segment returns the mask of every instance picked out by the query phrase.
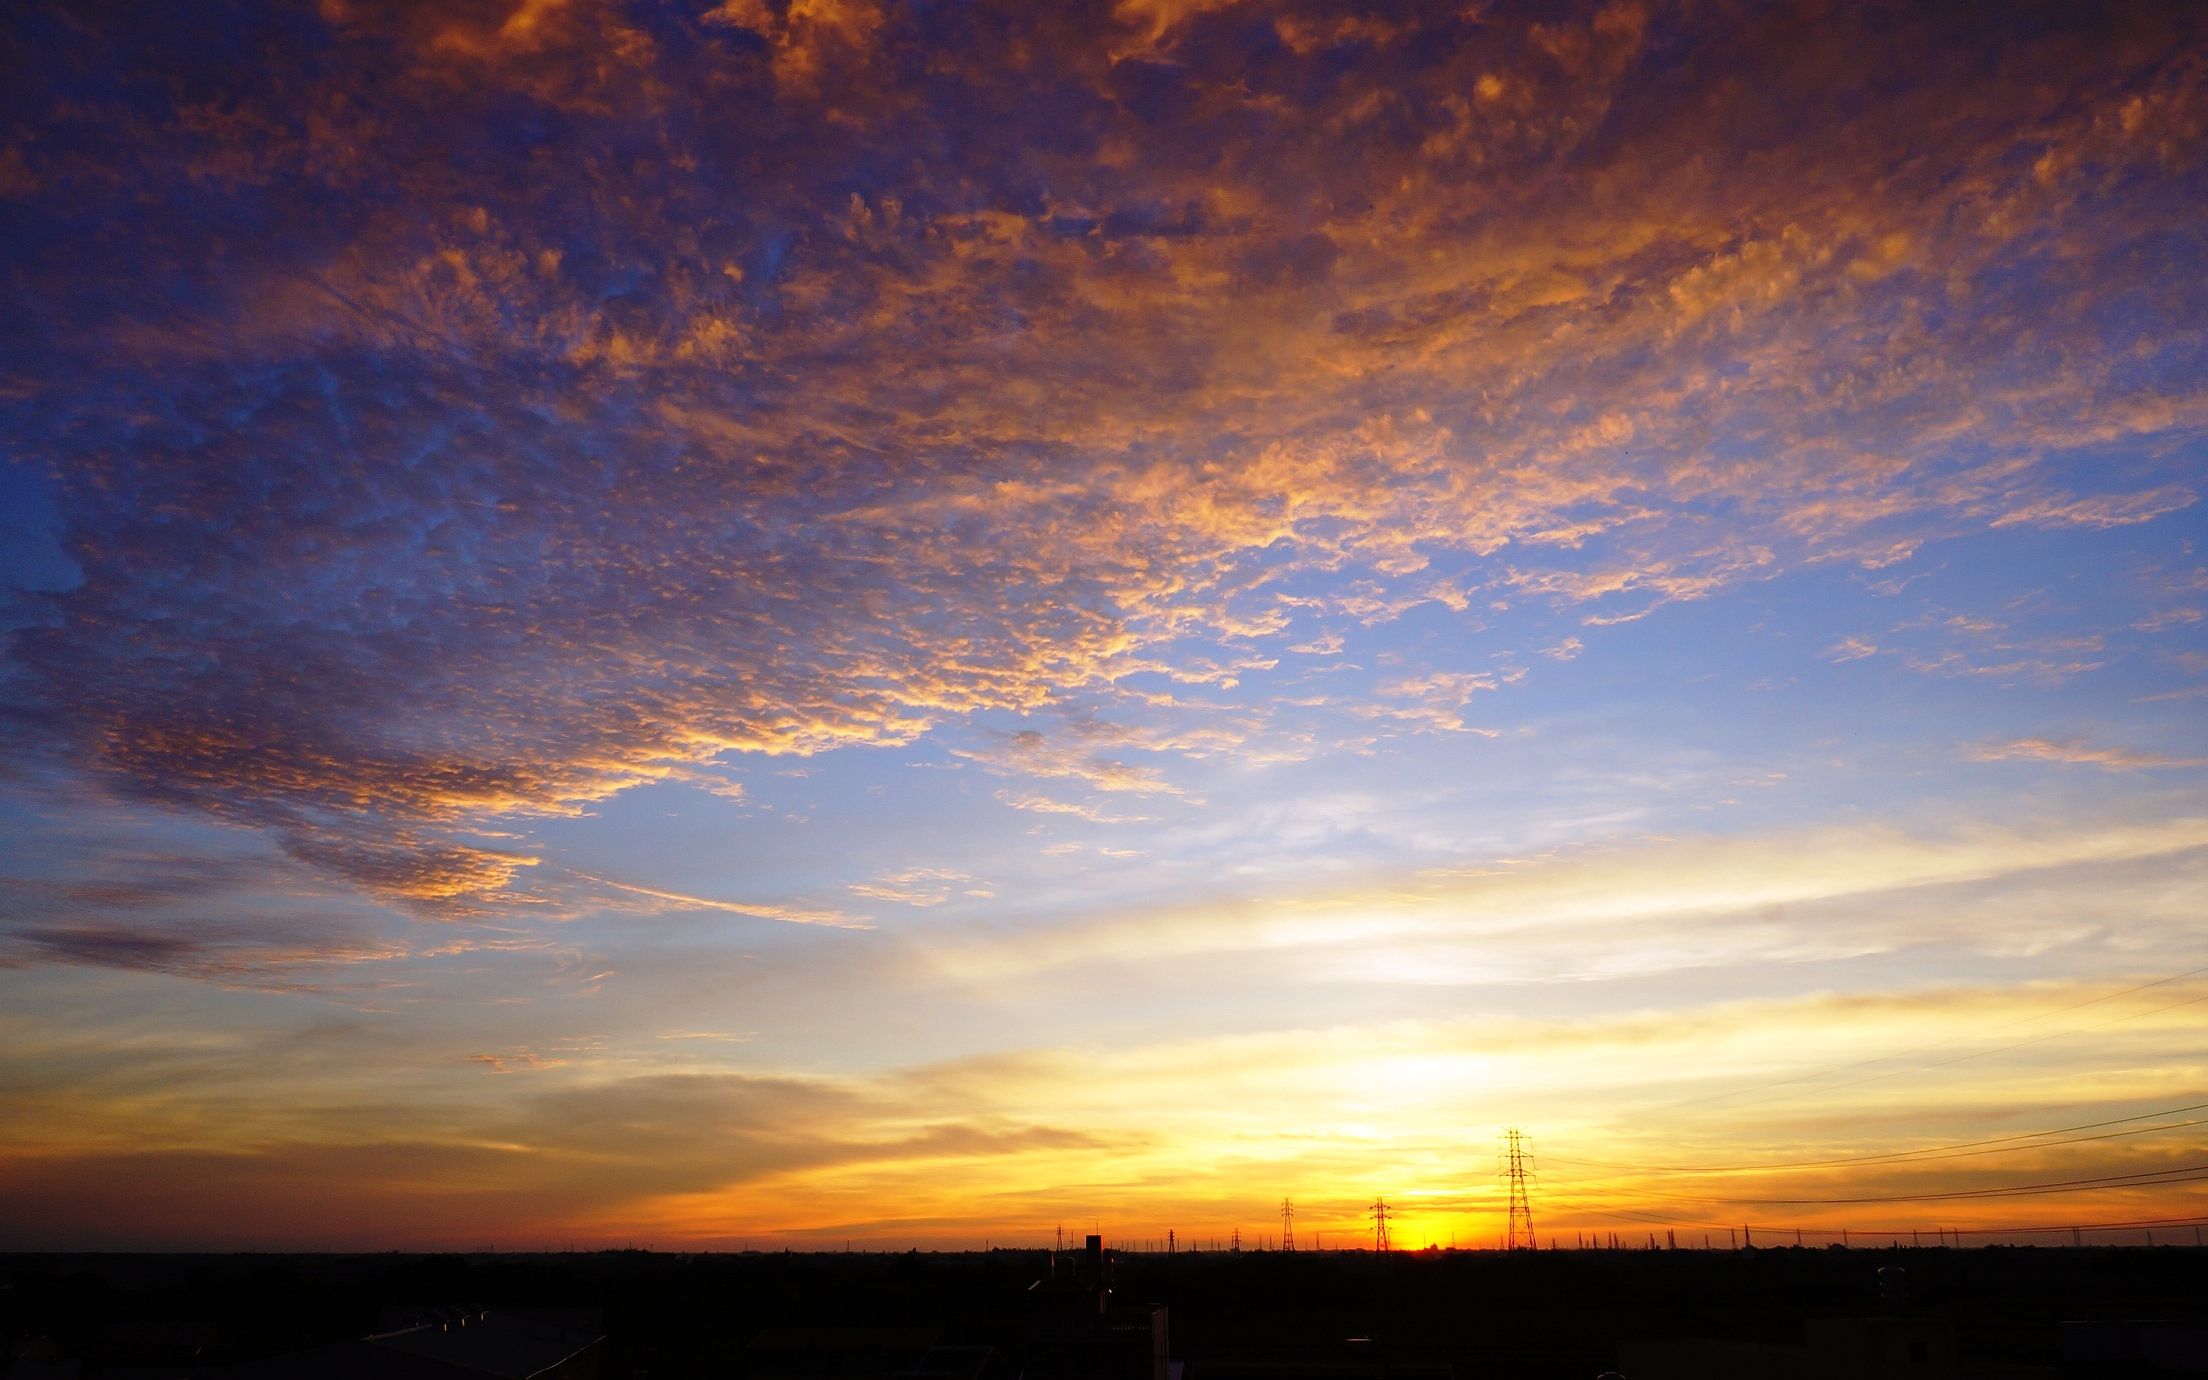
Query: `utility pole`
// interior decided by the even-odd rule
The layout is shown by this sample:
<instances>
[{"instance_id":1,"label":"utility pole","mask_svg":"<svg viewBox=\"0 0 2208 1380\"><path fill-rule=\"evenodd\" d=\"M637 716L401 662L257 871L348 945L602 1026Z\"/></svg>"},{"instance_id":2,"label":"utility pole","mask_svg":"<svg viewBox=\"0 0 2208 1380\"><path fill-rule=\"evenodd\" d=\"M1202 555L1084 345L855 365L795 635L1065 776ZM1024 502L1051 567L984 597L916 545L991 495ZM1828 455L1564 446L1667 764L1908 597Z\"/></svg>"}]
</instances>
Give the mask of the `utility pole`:
<instances>
[{"instance_id":1,"label":"utility pole","mask_svg":"<svg viewBox=\"0 0 2208 1380\"><path fill-rule=\"evenodd\" d=\"M1285 1196L1281 1201L1280 1212L1283 1225L1282 1242L1282 1250L1289 1252L1296 1250L1293 1224L1294 1212L1291 1200Z\"/></svg>"},{"instance_id":2,"label":"utility pole","mask_svg":"<svg viewBox=\"0 0 2208 1380\"><path fill-rule=\"evenodd\" d=\"M1527 1186L1531 1155L1525 1146L1522 1132L1514 1127L1505 1131L1505 1164L1509 1187L1508 1222L1506 1248L1512 1250L1537 1248Z\"/></svg>"},{"instance_id":3,"label":"utility pole","mask_svg":"<svg viewBox=\"0 0 2208 1380\"><path fill-rule=\"evenodd\" d=\"M1370 1212L1375 1224L1375 1250L1379 1253L1387 1253L1390 1249L1388 1226L1388 1208L1383 1199L1377 1199Z\"/></svg>"}]
</instances>

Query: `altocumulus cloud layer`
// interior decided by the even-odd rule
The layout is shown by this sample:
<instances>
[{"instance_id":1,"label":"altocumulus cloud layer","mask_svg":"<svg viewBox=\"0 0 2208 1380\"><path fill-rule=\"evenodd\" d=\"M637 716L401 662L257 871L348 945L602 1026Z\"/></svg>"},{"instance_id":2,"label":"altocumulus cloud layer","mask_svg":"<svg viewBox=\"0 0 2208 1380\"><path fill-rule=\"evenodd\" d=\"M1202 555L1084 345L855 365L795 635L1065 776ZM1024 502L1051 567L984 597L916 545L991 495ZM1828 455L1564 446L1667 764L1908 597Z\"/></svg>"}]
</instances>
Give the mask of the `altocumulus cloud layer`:
<instances>
[{"instance_id":1,"label":"altocumulus cloud layer","mask_svg":"<svg viewBox=\"0 0 2208 1380\"><path fill-rule=\"evenodd\" d=\"M204 1240L317 1203L287 1241L528 1229L705 1235L1047 1223L1115 1198L1218 1207L1292 1163L1337 1185L1345 1224L1380 1182L1437 1183L1500 1096L1552 1127L1632 1139L1588 1112L1696 1078L1791 1078L1786 1063L1984 1037L2176 972L2136 1000L2083 1012L2113 1033L1708 1133L1828 1147L1896 1118L2073 1120L2074 1089L2174 1106L2204 1075L2196 1021L2208 572L2197 550L2208 439L2208 14L2196 3L1958 5L474 0L120 7L32 2L0 19L0 433L11 501L0 615L0 823L20 844L0 886L11 1128L0 1128L0 1199L55 1240ZM976 1206L954 1169L987 1159L1000 1196Z\"/></svg>"},{"instance_id":2,"label":"altocumulus cloud layer","mask_svg":"<svg viewBox=\"0 0 2208 1380\"><path fill-rule=\"evenodd\" d=\"M1324 570L1378 604L1558 602L1599 626L1815 562L1892 566L1929 539L1990 527L2131 525L2196 501L2186 472L2154 459L2203 425L2199 212L2208 88L2196 6L2030 7L1980 26L1961 7L1337 6L484 3L325 4L153 12L29 6L9 21L7 413L12 453L51 474L74 587L27 601L7 683L13 750L87 768L116 790L265 830L308 866L432 913L495 903L528 859L456 832L489 817L563 812L723 756L909 742L977 708L1031 709L1162 666L1201 680L1287 628L1297 573ZM2063 459L2119 438L2151 443L2113 471Z\"/></svg>"}]
</instances>

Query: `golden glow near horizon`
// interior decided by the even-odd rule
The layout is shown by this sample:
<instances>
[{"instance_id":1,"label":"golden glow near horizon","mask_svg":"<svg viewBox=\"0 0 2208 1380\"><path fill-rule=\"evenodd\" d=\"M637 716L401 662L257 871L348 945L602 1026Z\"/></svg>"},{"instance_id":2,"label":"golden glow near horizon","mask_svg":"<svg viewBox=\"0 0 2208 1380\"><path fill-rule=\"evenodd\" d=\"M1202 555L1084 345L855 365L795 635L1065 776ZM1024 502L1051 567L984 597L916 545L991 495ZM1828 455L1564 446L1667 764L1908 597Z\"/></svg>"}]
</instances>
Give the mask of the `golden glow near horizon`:
<instances>
[{"instance_id":1,"label":"golden glow near horizon","mask_svg":"<svg viewBox=\"0 0 2208 1380\"><path fill-rule=\"evenodd\" d=\"M1383 1196L1398 1249L1499 1243L1501 1129L1530 1134L1541 1242L1895 1239L2135 1240L2208 1222L2208 504L2208 283L2197 270L2208 162L2208 12L2193 4L2055 7L1999 24L1947 6L1405 5L1354 15L1288 0L1054 5L496 0L430 8L324 3L121 18L26 5L4 22L25 71L0 130L5 539L0 591L0 1247L771 1246L1046 1244L1061 1226L1126 1241L1274 1241L1289 1196L1303 1246L1364 1246Z\"/></svg>"}]
</instances>

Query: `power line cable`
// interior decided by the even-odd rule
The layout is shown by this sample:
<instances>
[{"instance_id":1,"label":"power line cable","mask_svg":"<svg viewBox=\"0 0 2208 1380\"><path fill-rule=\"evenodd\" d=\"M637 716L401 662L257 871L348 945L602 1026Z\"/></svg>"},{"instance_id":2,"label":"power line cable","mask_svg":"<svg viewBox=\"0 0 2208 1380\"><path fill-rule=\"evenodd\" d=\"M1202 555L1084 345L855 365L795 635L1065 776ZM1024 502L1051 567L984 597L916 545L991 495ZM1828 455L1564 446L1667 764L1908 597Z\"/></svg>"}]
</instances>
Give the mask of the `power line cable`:
<instances>
[{"instance_id":1,"label":"power line cable","mask_svg":"<svg viewBox=\"0 0 2208 1380\"><path fill-rule=\"evenodd\" d=\"M1714 1222L1614 1207L1607 1208L1567 1200L1549 1199L1551 1207L1567 1212L1578 1211L1639 1224L1727 1231L1746 1226L1751 1230L1781 1233L1796 1232L1827 1237L1896 1238L1932 1229L1926 1226L1904 1227L1847 1225L1842 1227L1759 1222ZM2003 1235L2127 1229L2166 1226L2208 1225L2208 1214L2189 1216L2095 1222L2072 1222L1991 1227L1975 1226L1962 1229L1972 1234Z\"/></svg>"},{"instance_id":2,"label":"power line cable","mask_svg":"<svg viewBox=\"0 0 2208 1380\"><path fill-rule=\"evenodd\" d=\"M1826 1198L1773 1198L1753 1199L1682 1196L1651 1193L1635 1194L1635 1200L1682 1204L1690 1207L1741 1206L1853 1205L1866 1203L1917 1202L2086 1192L2128 1187L2146 1188L2208 1182L2208 1163L2059 1181L2042 1181L1986 1188L1922 1193ZM1554 1200L1561 1206L1577 1206L1587 1210L1597 1210L1592 1203L1574 1203L1568 1198Z\"/></svg>"},{"instance_id":3,"label":"power line cable","mask_svg":"<svg viewBox=\"0 0 2208 1380\"><path fill-rule=\"evenodd\" d=\"M2207 1118L2065 1140L2044 1138L2207 1109L2208 1101L2115 1119L1981 1140L1908 1150L1814 1160L1723 1165L1658 1165L1588 1159L1551 1153L1545 1157L1554 1162L1649 1173L1708 1174L1823 1167L1880 1162L1957 1158L2044 1148L2167 1131L2208 1124Z\"/></svg>"},{"instance_id":4,"label":"power line cable","mask_svg":"<svg viewBox=\"0 0 2208 1380\"><path fill-rule=\"evenodd\" d=\"M2208 994L2198 996L2090 1025L2075 1027L1940 1060L1919 1063L1840 1083L1824 1084L1813 1090L1822 1094L1929 1069L1941 1068L2123 1023L2206 1001ZM1756 1099L1728 1107L1727 1111L1785 1101L1793 1094L1782 1094L1775 1097Z\"/></svg>"},{"instance_id":5,"label":"power line cable","mask_svg":"<svg viewBox=\"0 0 2208 1380\"><path fill-rule=\"evenodd\" d=\"M2014 1234L2044 1232L2106 1230L2160 1226L2208 1225L2208 1214L2190 1217L2150 1219L2138 1219L2117 1222L1986 1228L1972 1227L1967 1230L1976 1233L1999 1234ZM1894 1234L1882 1231L1874 1234Z\"/></svg>"},{"instance_id":6,"label":"power line cable","mask_svg":"<svg viewBox=\"0 0 2208 1380\"><path fill-rule=\"evenodd\" d=\"M1831 1074L1842 1073L1950 1046L1969 1036L1955 1036L1947 1039L1867 1059L1817 1068L1779 1080L1657 1104L1644 1108L1644 1112L1663 1111L1727 1099L1743 1093L1810 1082ZM1993 1032L2010 1029L2116 999L2192 977L2208 974L2208 965L2173 974L2103 995L2037 1013L1990 1027ZM1935 1064L1914 1067L1937 1067L1943 1065ZM1995 1053L2001 1050L1989 1050L1980 1053ZM2022 1043L2033 1043L2047 1036ZM1891 1072L1895 1073L1909 1071L1905 1069ZM1836 1086L1856 1086L1850 1083ZM2146 1011L2139 1016L2155 1013ZM2022 1047L2014 1044L2005 1048ZM1766 1102L1781 1099L1762 1099ZM2084 1027L2080 1029L2092 1029L2100 1027ZM1892 1076L1884 1073L1878 1077Z\"/></svg>"},{"instance_id":7,"label":"power line cable","mask_svg":"<svg viewBox=\"0 0 2208 1380\"><path fill-rule=\"evenodd\" d=\"M2195 1182L2208 1182L2208 1163L2120 1175L1946 1192L1835 1198L1712 1199L1712 1203L1750 1206L1773 1205L1833 1205L1870 1203L1928 1201L2080 1192L2129 1187L2154 1187ZM2193 1177L2160 1177L2185 1174Z\"/></svg>"}]
</instances>

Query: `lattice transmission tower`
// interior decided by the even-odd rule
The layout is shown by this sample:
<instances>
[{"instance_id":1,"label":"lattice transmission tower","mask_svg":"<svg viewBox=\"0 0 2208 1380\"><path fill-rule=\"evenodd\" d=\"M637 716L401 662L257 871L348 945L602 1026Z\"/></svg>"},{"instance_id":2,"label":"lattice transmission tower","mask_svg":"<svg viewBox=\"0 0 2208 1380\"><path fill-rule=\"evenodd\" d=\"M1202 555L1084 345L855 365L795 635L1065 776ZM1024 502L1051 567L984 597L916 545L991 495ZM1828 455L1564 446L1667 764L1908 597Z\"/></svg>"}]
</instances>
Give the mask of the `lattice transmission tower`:
<instances>
[{"instance_id":1,"label":"lattice transmission tower","mask_svg":"<svg viewBox=\"0 0 2208 1380\"><path fill-rule=\"evenodd\" d=\"M1520 1130L1514 1127L1505 1130L1503 1156L1509 1191L1506 1249L1537 1249L1527 1184L1532 1173L1532 1155Z\"/></svg>"},{"instance_id":2,"label":"lattice transmission tower","mask_svg":"<svg viewBox=\"0 0 2208 1380\"><path fill-rule=\"evenodd\" d=\"M1369 1211L1374 1221L1375 1247L1376 1252L1385 1253L1390 1250L1388 1224L1389 1210L1383 1199L1377 1199Z\"/></svg>"},{"instance_id":3,"label":"lattice transmission tower","mask_svg":"<svg viewBox=\"0 0 2208 1380\"><path fill-rule=\"evenodd\" d=\"M1283 1227L1282 1236L1282 1250L1291 1252L1296 1249L1293 1224L1294 1212L1291 1200L1285 1197L1281 1201L1280 1210Z\"/></svg>"}]
</instances>

